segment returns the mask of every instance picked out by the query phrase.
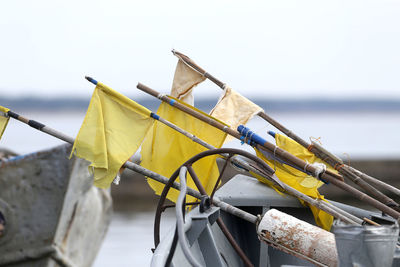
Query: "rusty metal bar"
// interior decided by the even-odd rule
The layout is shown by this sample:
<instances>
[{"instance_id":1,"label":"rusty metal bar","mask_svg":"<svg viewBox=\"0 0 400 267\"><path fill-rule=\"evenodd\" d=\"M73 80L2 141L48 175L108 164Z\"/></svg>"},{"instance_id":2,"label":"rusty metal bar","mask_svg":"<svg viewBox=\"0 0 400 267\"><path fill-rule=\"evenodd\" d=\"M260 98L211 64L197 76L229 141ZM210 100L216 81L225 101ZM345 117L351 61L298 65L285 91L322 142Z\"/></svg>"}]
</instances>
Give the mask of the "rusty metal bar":
<instances>
[{"instance_id":1,"label":"rusty metal bar","mask_svg":"<svg viewBox=\"0 0 400 267\"><path fill-rule=\"evenodd\" d=\"M245 266L250 267L254 266L251 262L247 256L238 244L221 218L220 217L217 219L217 223L223 233L236 252L242 260L245 265Z\"/></svg>"},{"instance_id":2,"label":"rusty metal bar","mask_svg":"<svg viewBox=\"0 0 400 267\"><path fill-rule=\"evenodd\" d=\"M199 191L202 195L207 195L207 193L200 180L194 170L192 166L193 165L187 165L187 169L191 177Z\"/></svg>"},{"instance_id":3,"label":"rusty metal bar","mask_svg":"<svg viewBox=\"0 0 400 267\"><path fill-rule=\"evenodd\" d=\"M223 175L225 172L227 166L231 160L232 156L233 155L229 155L226 159L223 167L216 182L210 195L210 199L212 200L216 191L216 190L220 183Z\"/></svg>"},{"instance_id":4,"label":"rusty metal bar","mask_svg":"<svg viewBox=\"0 0 400 267\"><path fill-rule=\"evenodd\" d=\"M154 228L154 237L155 247L157 247L160 241L160 235L159 237L161 215L162 211L162 207L170 189L172 187L179 190L179 188L174 187L180 185L174 181L177 179L179 172L179 168L174 172L169 179L155 173L154 178L150 174L154 172L152 172L140 166L136 166L143 169L144 169L146 174L143 174L152 178L165 184L165 186L160 196L159 202L156 211L155 221ZM267 164L260 159L253 155L247 152L238 149L228 148L219 148L221 149L208 150L198 154L193 157L181 165L189 166L193 163L202 158L211 155L219 154L224 153L232 153L237 154L248 157L266 168L267 171L271 168ZM253 223L257 223L257 217L219 200L214 198L213 200L213 204L219 207L223 210L231 214ZM201 195L203 195L196 191L188 188L188 194L197 198L201 200ZM131 162L127 162L126 165L136 168L135 164ZM199 181L199 186L203 192L205 192L204 188ZM197 192L193 196L191 193ZM192 178L194 177L198 179L195 174Z\"/></svg>"}]
</instances>

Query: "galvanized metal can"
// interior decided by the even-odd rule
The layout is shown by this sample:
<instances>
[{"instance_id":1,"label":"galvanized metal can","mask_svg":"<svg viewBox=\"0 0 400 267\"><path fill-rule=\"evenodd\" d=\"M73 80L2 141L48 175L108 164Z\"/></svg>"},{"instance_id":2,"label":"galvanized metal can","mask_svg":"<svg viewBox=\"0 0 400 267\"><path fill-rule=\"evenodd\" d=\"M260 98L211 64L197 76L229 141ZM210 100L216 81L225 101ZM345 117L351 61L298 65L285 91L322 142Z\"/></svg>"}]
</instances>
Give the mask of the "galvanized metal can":
<instances>
[{"instance_id":1,"label":"galvanized metal can","mask_svg":"<svg viewBox=\"0 0 400 267\"><path fill-rule=\"evenodd\" d=\"M377 226L362 226L348 225L336 222L333 226L333 231L335 235L336 245L339 258L339 267L346 267L361 266L366 267L391 267L398 238L399 230L398 224Z\"/></svg>"}]
</instances>

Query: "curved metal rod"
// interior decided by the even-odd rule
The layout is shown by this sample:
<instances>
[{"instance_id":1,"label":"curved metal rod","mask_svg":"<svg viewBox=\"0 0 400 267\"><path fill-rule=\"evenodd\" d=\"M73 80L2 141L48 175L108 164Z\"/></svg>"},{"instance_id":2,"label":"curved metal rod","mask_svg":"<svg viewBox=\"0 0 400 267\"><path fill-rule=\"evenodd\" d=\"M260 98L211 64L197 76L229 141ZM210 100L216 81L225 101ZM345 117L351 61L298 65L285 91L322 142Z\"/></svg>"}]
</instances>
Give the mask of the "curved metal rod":
<instances>
[{"instance_id":1,"label":"curved metal rod","mask_svg":"<svg viewBox=\"0 0 400 267\"><path fill-rule=\"evenodd\" d=\"M186 258L192 266L200 267L202 266L198 262L193 256L191 252L185 236L184 225L184 218L182 208L184 208L186 195L187 190L186 179L187 168L185 166L181 166L179 174L180 182L180 186L181 186L179 195L176 204L175 213L176 211L177 232L178 236L178 240L182 250Z\"/></svg>"},{"instance_id":2,"label":"curved metal rod","mask_svg":"<svg viewBox=\"0 0 400 267\"><path fill-rule=\"evenodd\" d=\"M160 241L160 228L161 216L163 209L163 205L170 189L179 175L180 167L184 165L185 166L189 166L198 160L204 157L217 154L226 153L242 155L242 156L247 157L259 164L262 167L266 167L267 171L272 173L274 172L271 167L270 167L263 161L254 155L248 152L239 149L229 148L220 148L218 149L208 150L200 153L191 158L181 165L171 176L168 181L165 185L160 197L157 207L155 215L154 226L154 243L156 249Z\"/></svg>"},{"instance_id":3,"label":"curved metal rod","mask_svg":"<svg viewBox=\"0 0 400 267\"><path fill-rule=\"evenodd\" d=\"M213 188L212 192L210 196L211 201L212 200L217 189L222 179L222 177L225 172L226 168L231 161L231 159L233 155L231 154L229 154L225 161L224 165L216 182Z\"/></svg>"},{"instance_id":4,"label":"curved metal rod","mask_svg":"<svg viewBox=\"0 0 400 267\"><path fill-rule=\"evenodd\" d=\"M198 190L202 195L206 196L207 194L206 190L205 189L197 175L194 170L192 164L188 164L187 167L187 171L188 171Z\"/></svg>"}]
</instances>

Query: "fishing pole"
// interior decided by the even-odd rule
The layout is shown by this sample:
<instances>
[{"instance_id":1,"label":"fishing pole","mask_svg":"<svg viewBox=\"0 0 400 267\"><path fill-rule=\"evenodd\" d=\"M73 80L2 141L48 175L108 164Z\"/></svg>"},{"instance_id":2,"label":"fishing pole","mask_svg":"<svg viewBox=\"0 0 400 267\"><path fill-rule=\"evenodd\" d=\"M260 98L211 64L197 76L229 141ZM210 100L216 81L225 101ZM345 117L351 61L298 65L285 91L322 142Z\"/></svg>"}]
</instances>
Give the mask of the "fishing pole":
<instances>
[{"instance_id":1,"label":"fishing pole","mask_svg":"<svg viewBox=\"0 0 400 267\"><path fill-rule=\"evenodd\" d=\"M127 161L121 166L150 178L154 180L170 186L180 191L181 187L180 184L157 173L151 171L141 166L129 161ZM222 210L244 220L257 225L261 218L250 213L244 211L218 199L215 197L210 200L211 202ZM31 124L36 125L41 125L41 127L32 127L34 128L73 145L74 139L39 122L27 119L13 112L10 114L15 114L12 118L16 119L31 126ZM217 222L223 232L232 246L247 266L251 266L251 262L249 260L228 231L222 220L218 217ZM186 193L198 199L201 199L205 195L191 188L186 188ZM358 224L347 218L342 218L346 221L353 224ZM291 249L282 247L282 251L291 251ZM46 127L47 131L41 131ZM211 152L214 150L209 150L205 152ZM340 218L344 216L339 216Z\"/></svg>"},{"instance_id":2,"label":"fishing pole","mask_svg":"<svg viewBox=\"0 0 400 267\"><path fill-rule=\"evenodd\" d=\"M273 182L286 191L312 205L325 211L335 217L352 224L360 224L360 221L356 219L348 219L352 216L344 211L338 212L328 205L321 203L288 186L280 181L276 176L272 174L268 174L240 159L237 159L236 163L249 169L255 173ZM29 119L10 110L7 113L8 116L24 123L36 129L73 145L74 142L74 138L68 136L63 133L53 129L37 121ZM181 133L209 149L213 147L212 146L184 130L164 119L153 113L153 118L157 118L160 122L164 123L168 126ZM136 164L132 165L128 160L122 167L127 168L147 176L155 178L154 173L146 173L150 175L143 174L147 172L140 166ZM97 81L89 77L86 78L91 82L97 84ZM235 158L231 159L234 161Z\"/></svg>"},{"instance_id":3,"label":"fishing pole","mask_svg":"<svg viewBox=\"0 0 400 267\"><path fill-rule=\"evenodd\" d=\"M73 138L66 135L47 126L37 121L29 119L14 112L10 110L5 114L9 117L13 118L26 124L37 130L41 131L59 139L60 139L68 143L73 144L74 140Z\"/></svg>"},{"instance_id":4,"label":"fishing pole","mask_svg":"<svg viewBox=\"0 0 400 267\"><path fill-rule=\"evenodd\" d=\"M263 177L264 178L269 180L280 187L282 187L282 182L276 177L272 177L273 173L272 169L268 172L264 169L257 168L256 166L252 165L245 161L237 157L233 157L232 162L243 169L249 171L251 171ZM167 120L158 115L151 111L150 117L160 122L178 132L195 142L204 147L208 149L215 149L215 147L207 143L201 139L187 131L181 128ZM92 84L97 85L98 81L88 76L85 76L85 79L92 83ZM226 157L226 155L221 155L222 157Z\"/></svg>"},{"instance_id":5,"label":"fishing pole","mask_svg":"<svg viewBox=\"0 0 400 267\"><path fill-rule=\"evenodd\" d=\"M361 200L365 201L370 205L395 218L400 219L400 213L366 194L337 179L328 172L324 172L312 164L307 163L284 150L267 141L253 133L251 134L258 137L258 142L254 143L254 146L260 150L265 150L286 161L297 166L305 172L313 174L313 177L320 178L326 182L331 183L344 190L352 194ZM220 122L214 120L178 102L173 99L150 88L138 82L137 88L142 91L167 103L174 107L207 123L214 127L219 129L240 140L242 140L246 137Z\"/></svg>"},{"instance_id":6,"label":"fishing pole","mask_svg":"<svg viewBox=\"0 0 400 267\"><path fill-rule=\"evenodd\" d=\"M375 184L376 186L380 186L400 196L400 190L371 176L367 175L356 169L347 165L340 159L329 152L321 146L314 142L310 144L285 127L263 111L258 114L258 115L289 137L291 138L314 154L319 158L326 162L344 176L368 192L380 201L388 206L393 208L398 211L400 211L399 204L369 184L368 182ZM223 90L226 88L226 84L214 77L199 66L191 59L187 56L173 49L172 53L180 59L184 63L195 71L199 73L213 82Z\"/></svg>"},{"instance_id":7,"label":"fishing pole","mask_svg":"<svg viewBox=\"0 0 400 267\"><path fill-rule=\"evenodd\" d=\"M7 115L32 127L35 129L50 135L54 137L72 145L73 145L75 139L59 131L53 129L37 121L28 119L12 111L8 111ZM159 174L145 168L137 164L130 161L126 161L122 167L129 169L157 181L165 184L168 183L169 179ZM221 206L221 209L229 213L240 217L243 219L252 223L257 223L257 217L241 210L222 201L216 199L214 204L217 206ZM201 194L197 191L188 187L187 194L201 200ZM181 189L179 183L175 182L171 186L177 190ZM38 125L38 127L35 126Z\"/></svg>"},{"instance_id":8,"label":"fishing pole","mask_svg":"<svg viewBox=\"0 0 400 267\"><path fill-rule=\"evenodd\" d=\"M325 211L335 217L343 220L349 223L354 224L361 224L363 220L359 219L352 218L352 216L344 211L338 213L337 209L332 208L330 203L322 203L300 192L280 181L278 177L275 175L273 170L261 160L257 158L258 164L265 167L261 169L256 168L245 161L239 158L233 157L232 161L240 166L243 166L253 172L267 179L277 185L285 191L299 198L313 206ZM216 148L209 144L197 137L186 131L174 124L164 119L157 114L151 113L151 117L157 120L201 145L208 149L214 149ZM194 181L196 185L201 192L202 185L196 177L196 176L190 167L189 170L193 179L195 177ZM96 86L98 82L94 79L90 77L86 76L85 78ZM209 121L215 121L211 118L207 117ZM265 173L265 170L269 170L269 173ZM203 190L203 194L207 192ZM229 128L225 125L223 126Z\"/></svg>"}]
</instances>

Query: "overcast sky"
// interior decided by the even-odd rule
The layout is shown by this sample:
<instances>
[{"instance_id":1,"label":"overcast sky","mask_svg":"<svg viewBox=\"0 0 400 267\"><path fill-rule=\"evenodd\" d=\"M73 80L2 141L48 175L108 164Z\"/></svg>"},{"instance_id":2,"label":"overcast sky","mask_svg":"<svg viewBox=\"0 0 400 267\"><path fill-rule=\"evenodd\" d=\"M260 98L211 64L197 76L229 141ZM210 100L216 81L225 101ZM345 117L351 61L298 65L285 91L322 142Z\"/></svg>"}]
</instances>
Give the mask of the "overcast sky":
<instances>
[{"instance_id":1,"label":"overcast sky","mask_svg":"<svg viewBox=\"0 0 400 267\"><path fill-rule=\"evenodd\" d=\"M272 98L293 97L345 97L360 98L371 97L400 99L400 1L264 1L210 1L130 1L126 0L98 1L13 0L0 2L0 96L24 96L29 95L90 97L93 87L82 77L89 75L124 94L136 97L145 96L134 88L139 81L165 93L170 89L177 59L169 52L173 48L188 55L209 72L245 95L252 97L259 95ZM197 96L217 95L220 91L214 84L206 83L195 92Z\"/></svg>"}]
</instances>

